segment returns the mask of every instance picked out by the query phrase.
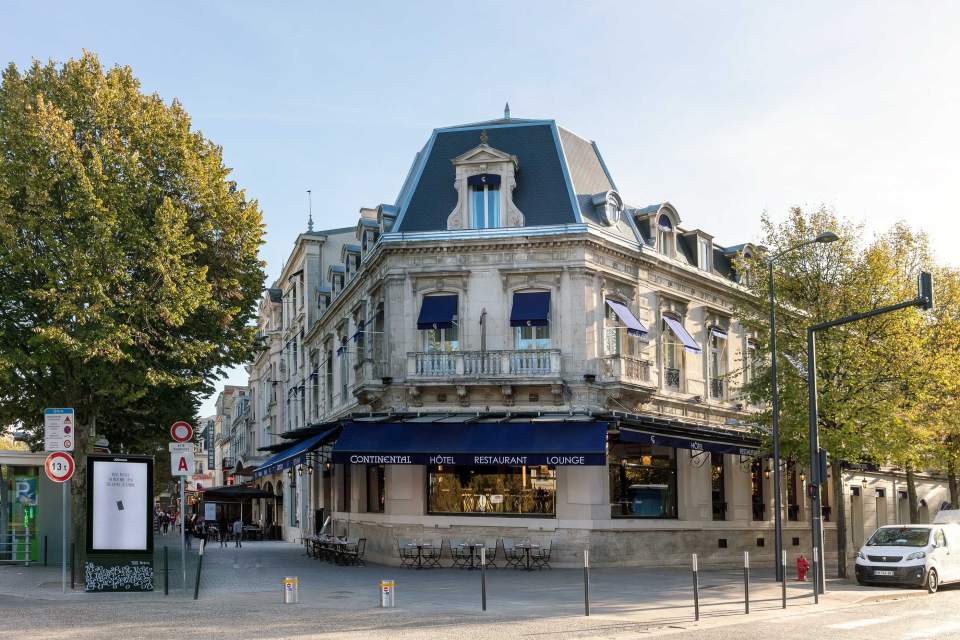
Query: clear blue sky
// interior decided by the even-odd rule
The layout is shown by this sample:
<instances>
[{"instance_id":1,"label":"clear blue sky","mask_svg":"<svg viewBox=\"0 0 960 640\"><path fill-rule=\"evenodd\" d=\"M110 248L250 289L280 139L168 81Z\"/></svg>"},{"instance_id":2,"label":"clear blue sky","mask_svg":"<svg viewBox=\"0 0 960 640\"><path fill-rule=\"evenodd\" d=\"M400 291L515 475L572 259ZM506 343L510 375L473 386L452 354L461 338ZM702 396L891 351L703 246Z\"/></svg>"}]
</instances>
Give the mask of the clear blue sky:
<instances>
[{"instance_id":1,"label":"clear blue sky","mask_svg":"<svg viewBox=\"0 0 960 640\"><path fill-rule=\"evenodd\" d=\"M960 267L960 172L956 150L960 149L960 3L754 3L538 2L192 3L102 3L6 2L0 20L0 59L24 66L33 58L62 60L90 49L108 64L130 64L146 91L181 100L202 133L221 145L237 180L262 206L269 233L263 252L271 279L277 275L297 233L306 227L306 189L313 189L317 228L353 225L360 207L393 201L413 156L434 127L500 116L508 99L515 117L553 118L582 136L596 140L627 202L641 204L670 200L688 227L702 227L726 245L756 239L761 211L781 216L790 205L831 205L841 214L865 222L871 234L902 218L931 234L939 259ZM239 369L231 380L246 381Z\"/></svg>"}]
</instances>

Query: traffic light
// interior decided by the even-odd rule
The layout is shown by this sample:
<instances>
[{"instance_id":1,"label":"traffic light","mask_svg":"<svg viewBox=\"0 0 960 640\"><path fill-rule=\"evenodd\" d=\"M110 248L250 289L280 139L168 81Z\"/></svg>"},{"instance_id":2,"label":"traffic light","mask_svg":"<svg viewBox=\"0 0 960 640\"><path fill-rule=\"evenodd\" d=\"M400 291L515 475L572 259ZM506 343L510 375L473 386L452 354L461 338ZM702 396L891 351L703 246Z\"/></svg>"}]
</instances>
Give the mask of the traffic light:
<instances>
[{"instance_id":1,"label":"traffic light","mask_svg":"<svg viewBox=\"0 0 960 640\"><path fill-rule=\"evenodd\" d=\"M920 272L918 280L918 300L919 306L923 309L928 310L933 308L934 304L932 280L932 274L928 272Z\"/></svg>"},{"instance_id":2,"label":"traffic light","mask_svg":"<svg viewBox=\"0 0 960 640\"><path fill-rule=\"evenodd\" d=\"M828 479L829 461L827 451L821 448L818 453L818 460L819 482L821 484L826 484Z\"/></svg>"}]
</instances>

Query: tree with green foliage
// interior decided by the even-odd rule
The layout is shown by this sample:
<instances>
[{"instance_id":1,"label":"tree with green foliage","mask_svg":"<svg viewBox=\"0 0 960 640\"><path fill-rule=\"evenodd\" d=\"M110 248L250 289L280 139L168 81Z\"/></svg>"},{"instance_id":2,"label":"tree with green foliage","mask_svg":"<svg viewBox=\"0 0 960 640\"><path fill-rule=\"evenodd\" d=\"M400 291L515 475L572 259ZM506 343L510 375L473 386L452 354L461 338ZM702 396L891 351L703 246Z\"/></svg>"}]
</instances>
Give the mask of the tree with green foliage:
<instances>
[{"instance_id":1,"label":"tree with green foliage","mask_svg":"<svg viewBox=\"0 0 960 640\"><path fill-rule=\"evenodd\" d=\"M784 457L809 463L806 366L807 360L806 327L916 297L916 275L930 264L925 238L900 225L867 245L861 241L862 230L823 208L812 212L793 209L785 221L777 225L764 216L762 243L768 250L737 261L739 269L766 274L765 257L800 244L827 230L838 234L839 241L829 244L815 244L785 254L776 261L774 273L778 321L778 356L781 436ZM912 430L917 426L903 414L903 386L916 365L910 348L904 357L896 347L916 338L924 319L918 310L905 310L822 332L817 338L817 371L821 446L830 453L833 482L832 511L836 524L839 573L845 577L847 562L846 531L841 463L899 462L907 465L919 455ZM766 277L749 279L752 295L742 301L738 313L744 325L757 336L758 353L769 353L768 294ZM770 405L770 362L763 360L757 368L757 376L744 390L753 402ZM769 408L756 416L758 422L770 424Z\"/></svg>"},{"instance_id":2,"label":"tree with green foliage","mask_svg":"<svg viewBox=\"0 0 960 640\"><path fill-rule=\"evenodd\" d=\"M106 434L114 451L155 452L174 418L194 418L199 397L212 391L213 382L226 368L245 361L251 350L255 304L265 276L258 252L264 234L259 206L231 181L220 148L192 129L190 118L176 99L167 105L158 95L145 95L129 66L104 69L96 56L88 53L62 64L36 62L22 73L12 63L3 73L0 88L0 425L21 421L39 447L44 407L74 407L77 417L76 447L77 471L73 482L75 539L83 549L85 458L95 439Z\"/></svg>"}]
</instances>

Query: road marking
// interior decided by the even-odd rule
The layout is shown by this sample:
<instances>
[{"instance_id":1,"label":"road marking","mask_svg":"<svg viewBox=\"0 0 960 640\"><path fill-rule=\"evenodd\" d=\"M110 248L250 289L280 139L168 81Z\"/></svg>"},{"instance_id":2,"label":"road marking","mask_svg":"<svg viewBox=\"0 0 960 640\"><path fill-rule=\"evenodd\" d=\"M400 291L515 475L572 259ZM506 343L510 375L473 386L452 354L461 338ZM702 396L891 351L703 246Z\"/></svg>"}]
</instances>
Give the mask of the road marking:
<instances>
[{"instance_id":1,"label":"road marking","mask_svg":"<svg viewBox=\"0 0 960 640\"><path fill-rule=\"evenodd\" d=\"M956 631L960 631L960 622L955 622L938 625L939 626L913 631L903 636L903 640L915 640L932 639L944 637L944 634Z\"/></svg>"},{"instance_id":2,"label":"road marking","mask_svg":"<svg viewBox=\"0 0 960 640\"><path fill-rule=\"evenodd\" d=\"M850 630L875 625L885 623L903 616L890 616L892 617L880 618L873 618L854 621L829 625L828 628L842 630Z\"/></svg>"}]
</instances>

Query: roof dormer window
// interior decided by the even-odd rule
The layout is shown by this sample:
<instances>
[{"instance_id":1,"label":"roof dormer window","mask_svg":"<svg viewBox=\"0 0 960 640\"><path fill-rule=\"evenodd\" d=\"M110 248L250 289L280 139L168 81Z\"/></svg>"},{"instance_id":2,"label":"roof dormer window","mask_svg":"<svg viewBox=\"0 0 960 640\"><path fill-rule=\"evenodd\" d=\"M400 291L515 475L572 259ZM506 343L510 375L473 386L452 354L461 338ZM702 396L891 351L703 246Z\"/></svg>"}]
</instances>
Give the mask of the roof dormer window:
<instances>
[{"instance_id":1,"label":"roof dormer window","mask_svg":"<svg viewBox=\"0 0 960 640\"><path fill-rule=\"evenodd\" d=\"M659 253L666 256L672 256L673 252L673 225L670 219L667 215L661 214L658 219L657 224L657 245Z\"/></svg>"},{"instance_id":2,"label":"roof dormer window","mask_svg":"<svg viewBox=\"0 0 960 640\"><path fill-rule=\"evenodd\" d=\"M480 174L469 177L468 184L470 191L470 201L471 227L477 229L491 229L500 227L500 190L501 176L496 174Z\"/></svg>"},{"instance_id":3,"label":"roof dormer window","mask_svg":"<svg viewBox=\"0 0 960 640\"><path fill-rule=\"evenodd\" d=\"M708 272L712 270L712 255L713 251L712 246L712 242L708 239L702 237L698 239L698 265L700 269Z\"/></svg>"}]
</instances>

